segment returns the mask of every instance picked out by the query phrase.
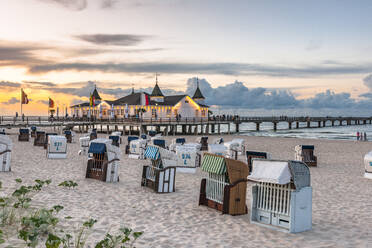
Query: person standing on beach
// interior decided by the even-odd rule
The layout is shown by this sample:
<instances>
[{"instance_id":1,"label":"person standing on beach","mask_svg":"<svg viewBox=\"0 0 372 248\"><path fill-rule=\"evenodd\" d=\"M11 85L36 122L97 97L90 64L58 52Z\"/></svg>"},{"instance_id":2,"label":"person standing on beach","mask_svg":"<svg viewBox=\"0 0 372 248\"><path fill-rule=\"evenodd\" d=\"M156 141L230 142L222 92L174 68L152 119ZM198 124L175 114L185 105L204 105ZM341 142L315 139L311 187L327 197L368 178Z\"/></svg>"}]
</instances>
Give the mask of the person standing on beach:
<instances>
[{"instance_id":1,"label":"person standing on beach","mask_svg":"<svg viewBox=\"0 0 372 248\"><path fill-rule=\"evenodd\" d=\"M357 140L359 140L360 136L359 131L357 133Z\"/></svg>"},{"instance_id":2,"label":"person standing on beach","mask_svg":"<svg viewBox=\"0 0 372 248\"><path fill-rule=\"evenodd\" d=\"M364 134L364 141L367 141L367 135L365 131Z\"/></svg>"}]
</instances>

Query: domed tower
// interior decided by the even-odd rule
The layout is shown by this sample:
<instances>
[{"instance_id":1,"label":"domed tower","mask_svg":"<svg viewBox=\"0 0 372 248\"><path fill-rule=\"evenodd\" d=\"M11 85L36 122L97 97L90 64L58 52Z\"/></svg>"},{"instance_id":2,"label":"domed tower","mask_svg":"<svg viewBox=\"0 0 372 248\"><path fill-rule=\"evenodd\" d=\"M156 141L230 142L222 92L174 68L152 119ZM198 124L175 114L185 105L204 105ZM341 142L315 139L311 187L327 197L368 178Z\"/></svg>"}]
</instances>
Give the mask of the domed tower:
<instances>
[{"instance_id":1,"label":"domed tower","mask_svg":"<svg viewBox=\"0 0 372 248\"><path fill-rule=\"evenodd\" d=\"M156 84L150 96L150 100L152 101L159 102L164 102L164 96L160 89L160 88L158 85L157 73L156 76Z\"/></svg>"},{"instance_id":2,"label":"domed tower","mask_svg":"<svg viewBox=\"0 0 372 248\"><path fill-rule=\"evenodd\" d=\"M198 103L199 104L204 104L205 97L203 95L199 87L199 82L197 77L197 87L193 97L192 97L194 101Z\"/></svg>"}]
</instances>

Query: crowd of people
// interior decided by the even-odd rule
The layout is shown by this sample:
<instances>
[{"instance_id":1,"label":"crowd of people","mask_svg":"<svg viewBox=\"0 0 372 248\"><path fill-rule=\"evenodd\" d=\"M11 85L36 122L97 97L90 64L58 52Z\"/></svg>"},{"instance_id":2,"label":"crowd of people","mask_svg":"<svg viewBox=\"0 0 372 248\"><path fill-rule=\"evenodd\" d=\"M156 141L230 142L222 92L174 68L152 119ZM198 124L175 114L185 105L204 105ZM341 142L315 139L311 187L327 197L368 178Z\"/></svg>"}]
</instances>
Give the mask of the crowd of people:
<instances>
[{"instance_id":1,"label":"crowd of people","mask_svg":"<svg viewBox=\"0 0 372 248\"><path fill-rule=\"evenodd\" d=\"M362 133L364 132L360 132L358 131L356 135L357 136L357 140L360 141L367 141L367 133L366 132Z\"/></svg>"}]
</instances>

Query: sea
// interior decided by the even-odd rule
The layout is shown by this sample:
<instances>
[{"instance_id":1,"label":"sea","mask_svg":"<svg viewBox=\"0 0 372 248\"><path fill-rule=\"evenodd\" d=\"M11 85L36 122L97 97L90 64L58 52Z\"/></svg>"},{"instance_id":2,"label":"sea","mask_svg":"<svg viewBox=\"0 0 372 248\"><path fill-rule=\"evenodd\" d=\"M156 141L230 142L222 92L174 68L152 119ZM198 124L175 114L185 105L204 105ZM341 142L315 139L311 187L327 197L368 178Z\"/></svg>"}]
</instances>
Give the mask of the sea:
<instances>
[{"instance_id":1,"label":"sea","mask_svg":"<svg viewBox=\"0 0 372 248\"><path fill-rule=\"evenodd\" d=\"M260 127L260 131L256 131L256 125L253 123L244 123L240 125L240 135L255 136L285 137L292 138L321 139L346 140L357 140L357 132L362 133L366 133L368 141L369 138L372 142L372 125L368 124L364 125L354 125L346 126L346 123L342 126L337 126L337 121L335 126L331 128L331 122L326 123L327 127L317 128L318 123L311 123L312 128L307 128L305 123L300 123L300 128L288 130L288 122L280 122L277 126L277 131L273 131L273 123L261 123ZM224 115L257 116L281 116L296 117L300 116L321 117L331 116L334 117L340 116L355 117L372 117L372 110L360 109L310 109L302 108L280 109L269 110L267 109L252 109L244 108L224 107L212 106L211 109L214 115ZM234 131L233 124L230 130ZM221 131L226 131L223 127Z\"/></svg>"}]
</instances>

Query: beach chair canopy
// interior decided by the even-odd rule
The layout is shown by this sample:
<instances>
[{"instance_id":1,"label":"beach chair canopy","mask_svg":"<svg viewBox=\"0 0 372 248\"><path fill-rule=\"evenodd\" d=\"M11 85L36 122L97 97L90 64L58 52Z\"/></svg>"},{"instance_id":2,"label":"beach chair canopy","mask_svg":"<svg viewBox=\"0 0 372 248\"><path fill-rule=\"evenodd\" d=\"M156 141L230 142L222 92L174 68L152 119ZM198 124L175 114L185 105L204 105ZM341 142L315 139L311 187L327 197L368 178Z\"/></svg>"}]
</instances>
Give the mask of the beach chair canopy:
<instances>
[{"instance_id":1,"label":"beach chair canopy","mask_svg":"<svg viewBox=\"0 0 372 248\"><path fill-rule=\"evenodd\" d=\"M22 134L29 134L29 129L21 129L23 128L19 129L19 133Z\"/></svg>"},{"instance_id":2,"label":"beach chair canopy","mask_svg":"<svg viewBox=\"0 0 372 248\"><path fill-rule=\"evenodd\" d=\"M177 138L175 142L175 143L180 144L182 144L186 143L186 139L184 138Z\"/></svg>"},{"instance_id":3,"label":"beach chair canopy","mask_svg":"<svg viewBox=\"0 0 372 248\"><path fill-rule=\"evenodd\" d=\"M129 144L132 140L136 140L140 138L137 136L128 136L127 139L127 140Z\"/></svg>"},{"instance_id":4,"label":"beach chair canopy","mask_svg":"<svg viewBox=\"0 0 372 248\"><path fill-rule=\"evenodd\" d=\"M223 155L226 151L226 146L222 144L212 144L208 145L208 152L211 153L217 154L219 155Z\"/></svg>"},{"instance_id":5,"label":"beach chair canopy","mask_svg":"<svg viewBox=\"0 0 372 248\"><path fill-rule=\"evenodd\" d=\"M152 137L156 135L156 131L150 131L149 130L148 135Z\"/></svg>"},{"instance_id":6,"label":"beach chair canopy","mask_svg":"<svg viewBox=\"0 0 372 248\"><path fill-rule=\"evenodd\" d=\"M88 153L95 153L97 152L91 152L91 149L94 149L95 150L100 154L107 152L108 158L109 161L113 159L120 159L121 155L121 152L119 147L112 145L112 140L103 138L100 138L90 141ZM92 146L92 144L95 144L93 148L91 148Z\"/></svg>"},{"instance_id":7,"label":"beach chair canopy","mask_svg":"<svg viewBox=\"0 0 372 248\"><path fill-rule=\"evenodd\" d=\"M45 131L36 131L37 136L38 135L45 134Z\"/></svg>"},{"instance_id":8,"label":"beach chair canopy","mask_svg":"<svg viewBox=\"0 0 372 248\"><path fill-rule=\"evenodd\" d=\"M97 154L104 154L106 151L106 144L104 143L97 143L93 142L91 143L90 144L88 152L90 153Z\"/></svg>"},{"instance_id":9,"label":"beach chair canopy","mask_svg":"<svg viewBox=\"0 0 372 248\"><path fill-rule=\"evenodd\" d=\"M247 178L250 180L259 182L263 182L279 184L283 185L291 182L291 175L289 167L287 161L282 161L262 160L252 160L252 174Z\"/></svg>"},{"instance_id":10,"label":"beach chair canopy","mask_svg":"<svg viewBox=\"0 0 372 248\"><path fill-rule=\"evenodd\" d=\"M152 159L152 160L156 160L160 158L159 147L152 145L148 145L145 152L145 158Z\"/></svg>"},{"instance_id":11,"label":"beach chair canopy","mask_svg":"<svg viewBox=\"0 0 372 248\"><path fill-rule=\"evenodd\" d=\"M71 130L65 130L64 133L66 135L72 135L72 134Z\"/></svg>"},{"instance_id":12,"label":"beach chair canopy","mask_svg":"<svg viewBox=\"0 0 372 248\"><path fill-rule=\"evenodd\" d=\"M308 167L305 163L298 161L291 161L271 160L267 160L253 159L252 164L253 169L252 174L247 178L253 181L273 183L284 185L293 182L296 189L301 189L301 188L310 186L310 171Z\"/></svg>"},{"instance_id":13,"label":"beach chair canopy","mask_svg":"<svg viewBox=\"0 0 372 248\"><path fill-rule=\"evenodd\" d=\"M303 145L301 146L303 150L305 149L314 150L314 145Z\"/></svg>"},{"instance_id":14,"label":"beach chair canopy","mask_svg":"<svg viewBox=\"0 0 372 248\"><path fill-rule=\"evenodd\" d=\"M247 179L249 172L248 165L241 161L227 158L225 158L227 171L230 183L233 183L239 180L243 179Z\"/></svg>"},{"instance_id":15,"label":"beach chair canopy","mask_svg":"<svg viewBox=\"0 0 372 248\"><path fill-rule=\"evenodd\" d=\"M159 146L163 146L164 148L165 144L165 140L161 139L154 139L152 140L154 145Z\"/></svg>"},{"instance_id":16,"label":"beach chair canopy","mask_svg":"<svg viewBox=\"0 0 372 248\"><path fill-rule=\"evenodd\" d=\"M110 139L116 142L118 142L120 137L118 136L114 136L110 135L109 138Z\"/></svg>"},{"instance_id":17,"label":"beach chair canopy","mask_svg":"<svg viewBox=\"0 0 372 248\"><path fill-rule=\"evenodd\" d=\"M37 127L35 126L31 126L31 130L34 131L38 130L37 129Z\"/></svg>"},{"instance_id":18,"label":"beach chair canopy","mask_svg":"<svg viewBox=\"0 0 372 248\"><path fill-rule=\"evenodd\" d=\"M142 138L140 139L145 139L146 140L147 139L147 135L146 134L142 134L140 137Z\"/></svg>"},{"instance_id":19,"label":"beach chair canopy","mask_svg":"<svg viewBox=\"0 0 372 248\"><path fill-rule=\"evenodd\" d=\"M210 173L221 175L225 174L227 172L226 168L226 164L225 159L223 156L220 156L212 154L205 153L203 157L201 168L204 171Z\"/></svg>"},{"instance_id":20,"label":"beach chair canopy","mask_svg":"<svg viewBox=\"0 0 372 248\"><path fill-rule=\"evenodd\" d=\"M113 136L121 136L121 132L119 131L115 131L110 134Z\"/></svg>"}]
</instances>

